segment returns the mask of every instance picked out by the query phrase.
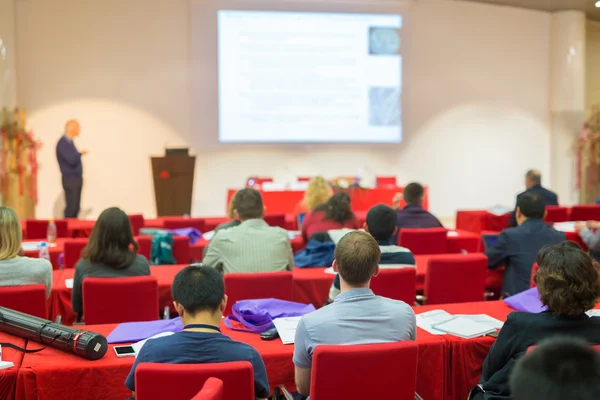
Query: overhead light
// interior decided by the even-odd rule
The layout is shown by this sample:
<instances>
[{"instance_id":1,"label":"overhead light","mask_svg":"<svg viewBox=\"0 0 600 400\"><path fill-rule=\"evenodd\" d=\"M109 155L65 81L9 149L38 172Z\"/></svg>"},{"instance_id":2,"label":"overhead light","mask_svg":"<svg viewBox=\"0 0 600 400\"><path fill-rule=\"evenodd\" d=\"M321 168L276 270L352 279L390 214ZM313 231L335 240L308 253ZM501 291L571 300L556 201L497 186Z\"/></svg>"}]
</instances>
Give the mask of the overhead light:
<instances>
[{"instance_id":1,"label":"overhead light","mask_svg":"<svg viewBox=\"0 0 600 400\"><path fill-rule=\"evenodd\" d=\"M600 8L600 0L596 2L595 5L597 8Z\"/></svg>"}]
</instances>

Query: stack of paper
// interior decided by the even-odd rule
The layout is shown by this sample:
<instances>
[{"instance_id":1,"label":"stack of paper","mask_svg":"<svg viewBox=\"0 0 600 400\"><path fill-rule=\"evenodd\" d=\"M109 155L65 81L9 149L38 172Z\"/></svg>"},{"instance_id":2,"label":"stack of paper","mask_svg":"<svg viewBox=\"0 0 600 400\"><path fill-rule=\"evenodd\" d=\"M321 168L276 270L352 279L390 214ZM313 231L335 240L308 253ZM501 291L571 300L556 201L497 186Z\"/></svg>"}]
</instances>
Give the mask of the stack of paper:
<instances>
[{"instance_id":1,"label":"stack of paper","mask_svg":"<svg viewBox=\"0 0 600 400\"><path fill-rule=\"evenodd\" d=\"M141 349L146 342L153 339L172 335L175 332L162 332L151 337L137 342L131 345L135 352L135 353L136 358Z\"/></svg>"},{"instance_id":2,"label":"stack of paper","mask_svg":"<svg viewBox=\"0 0 600 400\"><path fill-rule=\"evenodd\" d=\"M453 315L443 310L433 310L420 314L416 315L417 326L430 333L436 335L441 335L446 333L465 338L469 338L481 336L494 332L502 327L504 323L485 314L469 315L462 314L458 315Z\"/></svg>"},{"instance_id":3,"label":"stack of paper","mask_svg":"<svg viewBox=\"0 0 600 400\"><path fill-rule=\"evenodd\" d=\"M273 320L273 322L283 344L294 344L296 329L301 317L299 316L297 317L291 317L277 318Z\"/></svg>"},{"instance_id":4,"label":"stack of paper","mask_svg":"<svg viewBox=\"0 0 600 400\"><path fill-rule=\"evenodd\" d=\"M417 326L426 331L432 334L437 335L441 335L446 333L439 330L433 328L433 325L439 323L447 321L453 318L453 316L447 312L443 310L434 310L416 315L416 320Z\"/></svg>"},{"instance_id":5,"label":"stack of paper","mask_svg":"<svg viewBox=\"0 0 600 400\"><path fill-rule=\"evenodd\" d=\"M568 222L564 222L554 223L553 227L554 227L555 230L563 232L575 232L575 226L576 222L570 221Z\"/></svg>"},{"instance_id":6,"label":"stack of paper","mask_svg":"<svg viewBox=\"0 0 600 400\"><path fill-rule=\"evenodd\" d=\"M513 209L502 205L496 205L487 209L487 212L493 215L500 216L504 215L508 213L513 212Z\"/></svg>"},{"instance_id":7,"label":"stack of paper","mask_svg":"<svg viewBox=\"0 0 600 400\"><path fill-rule=\"evenodd\" d=\"M434 329L463 338L473 338L487 335L487 334L496 332L496 329L485 324L471 320L471 319L463 317L453 317L452 319L444 322L432 325Z\"/></svg>"}]
</instances>

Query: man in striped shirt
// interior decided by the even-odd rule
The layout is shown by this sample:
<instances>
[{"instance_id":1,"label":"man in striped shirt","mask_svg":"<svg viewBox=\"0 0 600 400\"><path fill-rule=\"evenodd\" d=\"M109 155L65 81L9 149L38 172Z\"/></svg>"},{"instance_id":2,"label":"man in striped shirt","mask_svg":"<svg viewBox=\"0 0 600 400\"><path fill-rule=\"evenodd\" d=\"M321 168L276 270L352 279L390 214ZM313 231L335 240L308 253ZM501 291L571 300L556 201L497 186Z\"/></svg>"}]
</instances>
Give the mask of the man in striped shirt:
<instances>
[{"instance_id":1,"label":"man in striped shirt","mask_svg":"<svg viewBox=\"0 0 600 400\"><path fill-rule=\"evenodd\" d=\"M246 188L237 192L234 201L234 217L242 223L238 226L219 231L211 240L203 260L203 264L219 269L224 273L244 273L273 272L291 270L293 263L293 254L287 230L277 227L270 227L264 220L264 207L261 194L257 190L250 188Z\"/></svg>"}]
</instances>

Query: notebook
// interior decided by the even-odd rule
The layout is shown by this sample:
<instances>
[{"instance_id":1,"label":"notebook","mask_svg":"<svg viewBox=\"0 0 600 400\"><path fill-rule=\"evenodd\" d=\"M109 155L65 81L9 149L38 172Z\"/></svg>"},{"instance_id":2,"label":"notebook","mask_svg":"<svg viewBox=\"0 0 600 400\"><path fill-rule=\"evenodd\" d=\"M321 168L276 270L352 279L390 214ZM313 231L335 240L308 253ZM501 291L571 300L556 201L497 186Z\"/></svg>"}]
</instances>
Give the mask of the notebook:
<instances>
[{"instance_id":1,"label":"notebook","mask_svg":"<svg viewBox=\"0 0 600 400\"><path fill-rule=\"evenodd\" d=\"M300 316L296 317L291 317L277 318L272 321L278 333L283 344L294 344L295 337L297 326L301 318Z\"/></svg>"},{"instance_id":2,"label":"notebook","mask_svg":"<svg viewBox=\"0 0 600 400\"><path fill-rule=\"evenodd\" d=\"M437 335L441 335L446 333L439 330L433 328L433 325L439 323L450 320L454 317L447 312L443 310L432 310L427 312L416 315L416 323L418 327L432 334Z\"/></svg>"},{"instance_id":3,"label":"notebook","mask_svg":"<svg viewBox=\"0 0 600 400\"><path fill-rule=\"evenodd\" d=\"M433 324L432 327L436 330L456 336L464 338L473 338L487 335L488 334L496 332L496 328L495 328L483 323L477 322L469 318L456 316L451 319L440 323Z\"/></svg>"},{"instance_id":4,"label":"notebook","mask_svg":"<svg viewBox=\"0 0 600 400\"><path fill-rule=\"evenodd\" d=\"M72 279L65 279L65 285L67 289L72 289L73 287L73 281L75 281L71 278Z\"/></svg>"}]
</instances>

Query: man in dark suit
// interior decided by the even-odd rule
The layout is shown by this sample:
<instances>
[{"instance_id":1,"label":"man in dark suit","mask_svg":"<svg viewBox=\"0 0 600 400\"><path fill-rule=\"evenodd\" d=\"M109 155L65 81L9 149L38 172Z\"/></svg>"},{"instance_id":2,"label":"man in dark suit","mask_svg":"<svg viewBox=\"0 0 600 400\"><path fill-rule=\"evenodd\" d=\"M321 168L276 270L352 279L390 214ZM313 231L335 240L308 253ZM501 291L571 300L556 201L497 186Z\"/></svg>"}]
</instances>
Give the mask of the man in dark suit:
<instances>
[{"instance_id":1,"label":"man in dark suit","mask_svg":"<svg viewBox=\"0 0 600 400\"><path fill-rule=\"evenodd\" d=\"M521 196L526 193L532 193L538 195L544 202L546 206L558 206L558 198L557 194L541 186L541 175L540 171L536 170L529 170L526 174L525 178L525 182L526 190L517 196L517 204ZM517 226L516 215L516 210L513 215L509 224L510 227L514 227Z\"/></svg>"},{"instance_id":2,"label":"man in dark suit","mask_svg":"<svg viewBox=\"0 0 600 400\"><path fill-rule=\"evenodd\" d=\"M69 120L65 127L65 133L57 143L56 152L57 159L62 176L62 183L65 195L66 205L64 213L64 218L77 218L80 210L80 204L83 181L82 166L81 157L87 153L87 150L78 151L74 143L74 139L80 134L80 124L75 120Z\"/></svg>"},{"instance_id":3,"label":"man in dark suit","mask_svg":"<svg viewBox=\"0 0 600 400\"><path fill-rule=\"evenodd\" d=\"M530 288L531 271L537 255L541 248L546 245L557 244L566 240L565 234L547 225L543 220L546 214L545 203L541 197L532 193L525 193L519 196L516 213L517 227L505 229L499 236L494 245L486 250L485 254L488 258L488 266L491 270L505 265L504 281L502 291L505 296L515 295Z\"/></svg>"}]
</instances>

